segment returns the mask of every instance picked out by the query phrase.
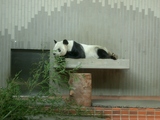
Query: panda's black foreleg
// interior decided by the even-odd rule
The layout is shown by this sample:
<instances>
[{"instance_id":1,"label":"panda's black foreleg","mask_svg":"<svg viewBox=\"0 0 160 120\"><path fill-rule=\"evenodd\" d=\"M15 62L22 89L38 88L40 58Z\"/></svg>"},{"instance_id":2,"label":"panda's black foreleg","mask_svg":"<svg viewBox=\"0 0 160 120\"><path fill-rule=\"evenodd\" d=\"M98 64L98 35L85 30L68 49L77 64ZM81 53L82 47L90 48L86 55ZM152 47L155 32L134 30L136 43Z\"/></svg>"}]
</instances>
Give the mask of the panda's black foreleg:
<instances>
[{"instance_id":1,"label":"panda's black foreleg","mask_svg":"<svg viewBox=\"0 0 160 120\"><path fill-rule=\"evenodd\" d=\"M85 54L83 52L75 51L70 51L72 52L67 52L65 56L65 58L70 58L74 59L85 58Z\"/></svg>"}]
</instances>

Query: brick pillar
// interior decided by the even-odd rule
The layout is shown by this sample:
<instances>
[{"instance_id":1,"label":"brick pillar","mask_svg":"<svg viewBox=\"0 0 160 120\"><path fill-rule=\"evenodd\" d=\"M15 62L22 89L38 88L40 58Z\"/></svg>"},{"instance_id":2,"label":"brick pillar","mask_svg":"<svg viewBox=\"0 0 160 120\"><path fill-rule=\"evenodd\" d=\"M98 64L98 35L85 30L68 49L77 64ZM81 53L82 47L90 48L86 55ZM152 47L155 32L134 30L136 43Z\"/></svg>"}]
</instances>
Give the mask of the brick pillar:
<instances>
[{"instance_id":1,"label":"brick pillar","mask_svg":"<svg viewBox=\"0 0 160 120\"><path fill-rule=\"evenodd\" d=\"M70 93L70 99L75 101L78 105L86 106L87 107L91 106L91 100L92 88L92 84L91 73L74 73L70 75L69 84L71 88L69 95Z\"/></svg>"}]
</instances>

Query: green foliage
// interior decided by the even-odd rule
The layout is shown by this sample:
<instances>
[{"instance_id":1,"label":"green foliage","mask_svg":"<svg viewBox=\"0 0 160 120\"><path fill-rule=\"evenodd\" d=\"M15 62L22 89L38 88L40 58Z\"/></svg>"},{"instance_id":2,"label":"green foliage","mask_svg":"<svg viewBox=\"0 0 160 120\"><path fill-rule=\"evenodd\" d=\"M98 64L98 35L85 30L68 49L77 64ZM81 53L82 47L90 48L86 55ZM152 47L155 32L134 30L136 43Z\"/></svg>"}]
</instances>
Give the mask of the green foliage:
<instances>
[{"instance_id":1,"label":"green foliage","mask_svg":"<svg viewBox=\"0 0 160 120\"><path fill-rule=\"evenodd\" d=\"M15 77L9 80L8 79L7 87L5 88L0 88L0 120L24 120L28 117L26 116L45 115L58 116L70 114L67 111L72 108L73 104L74 106L76 105L72 102L67 101L69 100L64 100L58 93L57 86L61 85L60 86L68 84L68 76L72 73L79 69L77 68L69 70L66 69L66 63L64 58L62 57L56 57L54 61L51 61L43 59L38 63L33 65L35 67L31 69L31 75L25 83L28 89L30 96L26 97L22 97L21 95L21 91L19 81L21 81L21 78L19 78L20 71L19 73L15 75ZM42 89L36 95L32 95L32 91L37 87L39 87ZM54 64L52 67L51 64L49 64L53 62ZM54 68L53 66L58 66Z\"/></svg>"},{"instance_id":2,"label":"green foliage","mask_svg":"<svg viewBox=\"0 0 160 120\"><path fill-rule=\"evenodd\" d=\"M15 119L20 119L24 118L24 115L25 117L27 111L23 112L21 112L25 109L27 109L27 102L23 100L21 100L20 96L19 98L20 92L20 90L17 83L15 83L17 82L15 81L19 79L18 77L19 73L17 74L16 74L12 81L8 81L7 87L5 88L1 88L0 91L0 119L2 120L6 120L4 119L10 118L14 120ZM15 99L15 97L17 97L20 99Z\"/></svg>"}]
</instances>

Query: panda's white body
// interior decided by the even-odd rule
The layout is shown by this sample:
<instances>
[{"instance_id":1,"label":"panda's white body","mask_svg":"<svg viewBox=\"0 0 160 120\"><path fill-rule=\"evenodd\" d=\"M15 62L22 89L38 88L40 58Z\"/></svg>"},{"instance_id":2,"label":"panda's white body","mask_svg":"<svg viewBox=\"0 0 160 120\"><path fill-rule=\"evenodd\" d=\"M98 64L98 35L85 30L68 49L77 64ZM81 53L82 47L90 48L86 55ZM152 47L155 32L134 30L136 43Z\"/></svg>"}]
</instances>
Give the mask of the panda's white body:
<instances>
[{"instance_id":1,"label":"panda's white body","mask_svg":"<svg viewBox=\"0 0 160 120\"><path fill-rule=\"evenodd\" d=\"M53 54L57 56L63 56L67 58L77 58L75 59L80 58L95 58L99 59L97 58L105 59L109 58L113 59L117 59L116 57L114 58L114 57L107 49L107 48L101 46L95 45L88 45L80 43L78 43L72 40L64 40L59 42L55 41L55 45L53 51L54 51Z\"/></svg>"},{"instance_id":2,"label":"panda's white body","mask_svg":"<svg viewBox=\"0 0 160 120\"><path fill-rule=\"evenodd\" d=\"M99 56L97 54L97 49L105 49L100 46L96 45L92 45L80 44L83 46L86 57L87 58L99 58ZM107 48L106 51L108 52Z\"/></svg>"}]
</instances>

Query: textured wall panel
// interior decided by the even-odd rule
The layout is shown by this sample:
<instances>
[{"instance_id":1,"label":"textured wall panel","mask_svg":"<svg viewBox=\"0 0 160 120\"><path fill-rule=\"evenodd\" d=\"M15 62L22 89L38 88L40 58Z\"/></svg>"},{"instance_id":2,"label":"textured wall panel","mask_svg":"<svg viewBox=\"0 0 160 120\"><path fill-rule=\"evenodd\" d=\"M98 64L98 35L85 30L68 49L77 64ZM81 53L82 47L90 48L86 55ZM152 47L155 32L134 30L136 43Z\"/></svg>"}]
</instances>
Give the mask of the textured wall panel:
<instances>
[{"instance_id":1,"label":"textured wall panel","mask_svg":"<svg viewBox=\"0 0 160 120\"><path fill-rule=\"evenodd\" d=\"M0 55L2 56L0 59L0 63L3 67L0 71L1 78L4 78L8 75L10 63L10 48L21 49L51 49L54 39L59 40L63 40L64 38L73 39L79 42L90 44L97 44L105 46L110 50L118 54L119 58L130 59L130 70L80 70L83 72L91 72L93 76L93 95L133 95L160 96L160 64L158 60L160 59L160 33L159 35L160 27L160 12L159 8L160 2L159 0L91 0L21 0L0 0L0 37L1 41L0 46ZM7 71L7 74L1 74ZM7 64L6 68L3 63ZM4 85L4 79L3 80Z\"/></svg>"},{"instance_id":2,"label":"textured wall panel","mask_svg":"<svg viewBox=\"0 0 160 120\"><path fill-rule=\"evenodd\" d=\"M10 37L12 36L10 36L6 34L6 35L2 37L0 34L0 87L4 87L6 86L6 82L8 81L5 81L9 78L10 74L10 57L11 59L10 52L10 48L11 50L10 43ZM7 31L6 32L7 34Z\"/></svg>"},{"instance_id":3,"label":"textured wall panel","mask_svg":"<svg viewBox=\"0 0 160 120\"><path fill-rule=\"evenodd\" d=\"M76 3L77 6L77 4L86 3L86 4L87 8L85 7L80 7L87 10L88 6L92 3L102 5L98 7L105 7L109 5L112 8L123 9L124 5L125 6L125 10L136 10L137 8L138 12L140 12L144 11L145 15L149 15L148 14L149 11L153 11L153 15L156 17L160 18L160 14L159 7L160 1L156 0L150 0L148 1L144 0L138 1L140 0L88 0L87 2L86 1L82 0L60 0L62 1L56 0L27 0L29 1L21 0L11 0L13 1L7 0L1 0L0 8L1 8L0 14L3 15L2 23L6 23L1 26L0 27L0 31L1 29L3 36L4 34L5 28L9 29L9 33L13 36L11 37L14 38L14 33L13 29L16 25L20 31L22 26L23 28L24 24L26 29L29 21L30 22L32 21L30 20L36 16L34 15L37 15L39 11L41 11L44 6L46 13L47 11L48 16L50 16L53 11L58 10L56 11L61 11L65 4L66 6L67 7L71 7L72 4ZM15 21L13 22L13 17ZM86 2L91 3L89 4ZM13 24L10 24L8 23L12 23ZM24 19L25 17L25 21Z\"/></svg>"}]
</instances>

